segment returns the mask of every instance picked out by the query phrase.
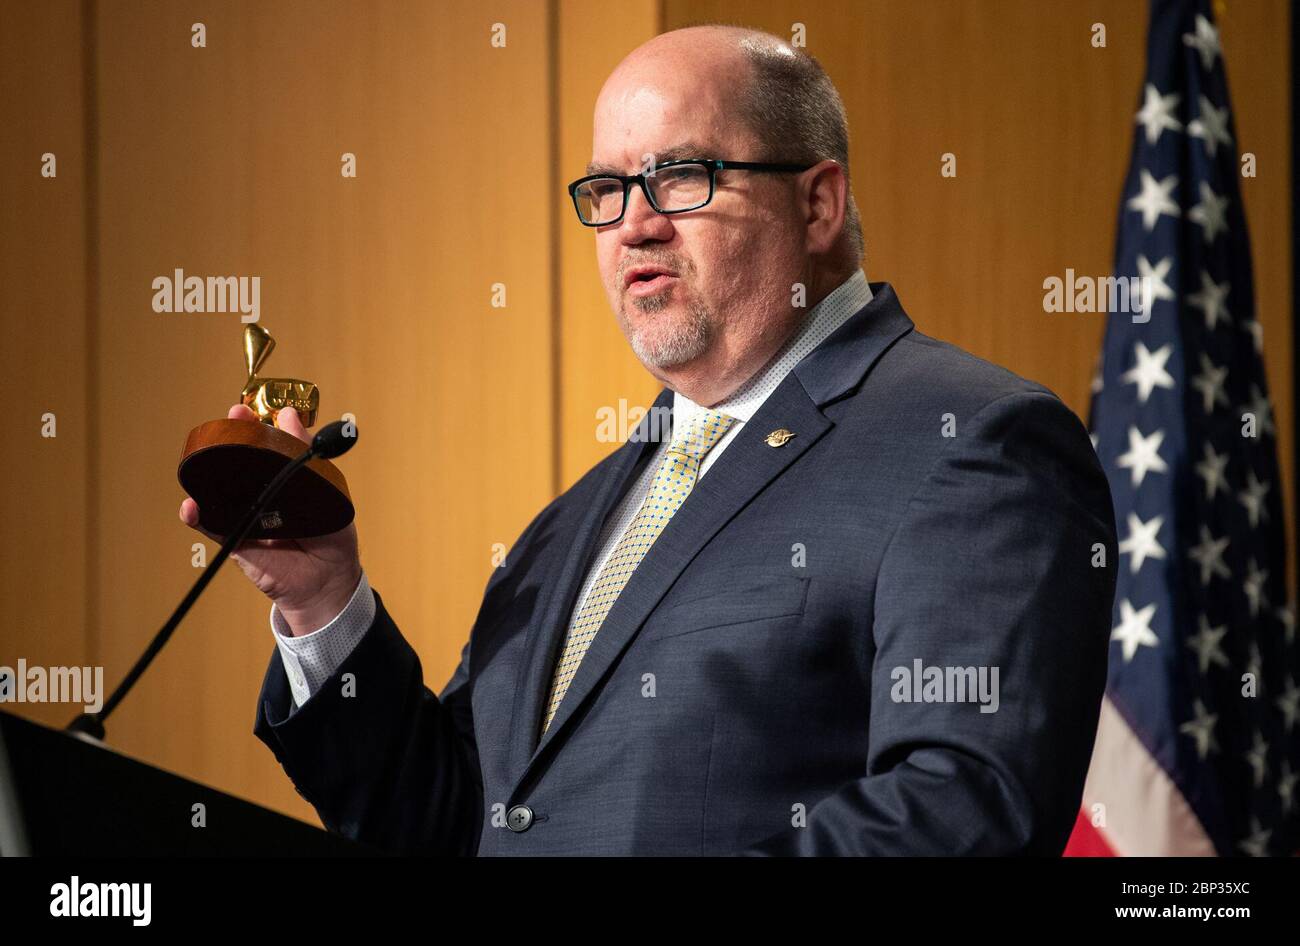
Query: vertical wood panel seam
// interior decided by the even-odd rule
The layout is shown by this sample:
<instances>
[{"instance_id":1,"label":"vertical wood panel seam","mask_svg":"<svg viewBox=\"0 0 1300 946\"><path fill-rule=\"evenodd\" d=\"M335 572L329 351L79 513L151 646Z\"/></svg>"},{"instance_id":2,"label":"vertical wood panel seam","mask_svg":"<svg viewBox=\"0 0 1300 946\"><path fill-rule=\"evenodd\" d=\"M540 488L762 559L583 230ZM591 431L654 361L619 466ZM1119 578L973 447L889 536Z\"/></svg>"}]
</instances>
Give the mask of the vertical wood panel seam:
<instances>
[{"instance_id":1,"label":"vertical wood panel seam","mask_svg":"<svg viewBox=\"0 0 1300 946\"><path fill-rule=\"evenodd\" d=\"M103 656L96 618L98 601L99 527L98 470L101 448L97 412L100 379L99 364L100 350L98 326L99 280L98 104L97 93L98 41L96 0L82 0L83 125L84 199L84 278L85 360L83 424L85 509L84 564L84 604L83 631L87 665L101 666Z\"/></svg>"},{"instance_id":2,"label":"vertical wood panel seam","mask_svg":"<svg viewBox=\"0 0 1300 946\"><path fill-rule=\"evenodd\" d=\"M547 144L551 186L547 189L549 241L550 295L549 343L550 457L551 497L559 496L562 484L562 458L563 452L562 401L563 361L561 343L563 312L561 231L558 198L553 188L562 187L561 147L560 74L559 0L547 0L546 27L547 42L546 57L547 79L548 139Z\"/></svg>"}]
</instances>

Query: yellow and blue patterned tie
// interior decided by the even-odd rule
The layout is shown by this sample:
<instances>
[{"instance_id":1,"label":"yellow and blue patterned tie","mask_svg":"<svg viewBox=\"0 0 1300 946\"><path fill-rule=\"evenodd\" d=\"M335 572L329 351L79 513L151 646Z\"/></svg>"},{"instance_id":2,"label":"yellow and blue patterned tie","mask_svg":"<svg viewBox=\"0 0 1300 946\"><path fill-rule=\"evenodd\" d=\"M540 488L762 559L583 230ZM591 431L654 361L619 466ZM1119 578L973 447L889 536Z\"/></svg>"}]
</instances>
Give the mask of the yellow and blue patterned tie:
<instances>
[{"instance_id":1,"label":"yellow and blue patterned tie","mask_svg":"<svg viewBox=\"0 0 1300 946\"><path fill-rule=\"evenodd\" d=\"M570 628L562 654L555 667L541 732L546 732L591 642L635 569L694 487L703 457L725 434L737 418L704 409L688 422L683 430L675 435L653 480L649 491L631 524L604 565Z\"/></svg>"}]
</instances>

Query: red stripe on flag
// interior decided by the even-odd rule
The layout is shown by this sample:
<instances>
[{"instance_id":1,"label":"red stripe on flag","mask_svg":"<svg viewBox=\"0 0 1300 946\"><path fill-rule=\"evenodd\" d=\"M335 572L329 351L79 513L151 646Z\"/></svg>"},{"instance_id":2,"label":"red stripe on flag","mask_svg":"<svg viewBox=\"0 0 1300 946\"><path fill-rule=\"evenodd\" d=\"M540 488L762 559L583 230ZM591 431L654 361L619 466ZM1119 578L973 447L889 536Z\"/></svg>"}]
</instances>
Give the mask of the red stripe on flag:
<instances>
[{"instance_id":1,"label":"red stripe on flag","mask_svg":"<svg viewBox=\"0 0 1300 946\"><path fill-rule=\"evenodd\" d=\"M1091 823L1085 811L1081 809L1078 814L1074 828L1063 855L1067 857L1113 857L1117 855L1100 833Z\"/></svg>"}]
</instances>

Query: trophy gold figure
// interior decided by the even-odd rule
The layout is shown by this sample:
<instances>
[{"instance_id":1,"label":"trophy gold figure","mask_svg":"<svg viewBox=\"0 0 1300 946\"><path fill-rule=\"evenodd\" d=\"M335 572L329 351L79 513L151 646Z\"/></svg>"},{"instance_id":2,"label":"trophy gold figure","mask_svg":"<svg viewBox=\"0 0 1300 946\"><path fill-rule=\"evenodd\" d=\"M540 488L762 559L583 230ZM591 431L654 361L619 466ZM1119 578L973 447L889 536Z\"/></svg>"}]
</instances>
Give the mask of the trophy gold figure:
<instances>
[{"instance_id":1,"label":"trophy gold figure","mask_svg":"<svg viewBox=\"0 0 1300 946\"><path fill-rule=\"evenodd\" d=\"M268 330L256 323L245 326L243 344L247 379L239 399L259 417L257 421L224 419L205 422L189 432L178 469L178 478L184 490L198 503L201 529L220 537L229 534L275 475L306 449L307 445L275 425L279 410L290 405L298 412L305 428L314 425L319 405L319 391L315 383L293 378L261 378L257 375L276 346ZM329 461L317 457L297 472L274 502L274 508L264 512L249 538L305 539L335 532L347 526L355 515L344 475Z\"/></svg>"},{"instance_id":2,"label":"trophy gold figure","mask_svg":"<svg viewBox=\"0 0 1300 946\"><path fill-rule=\"evenodd\" d=\"M244 329L244 349L248 378L241 395L242 403L250 407L262 422L274 425L277 413L282 407L293 406L300 416L304 427L311 427L315 422L315 417L319 404L318 387L313 383L296 379L282 378L259 379L256 373L275 348L275 342L267 330L256 324L249 324Z\"/></svg>"}]
</instances>

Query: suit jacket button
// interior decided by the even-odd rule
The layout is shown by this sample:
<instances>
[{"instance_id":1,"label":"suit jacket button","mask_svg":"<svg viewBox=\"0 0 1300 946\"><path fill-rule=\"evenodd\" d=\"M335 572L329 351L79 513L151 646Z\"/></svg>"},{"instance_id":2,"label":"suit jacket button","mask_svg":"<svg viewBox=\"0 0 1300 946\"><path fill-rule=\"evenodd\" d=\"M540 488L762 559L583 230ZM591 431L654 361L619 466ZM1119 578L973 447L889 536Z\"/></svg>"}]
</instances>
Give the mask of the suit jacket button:
<instances>
[{"instance_id":1,"label":"suit jacket button","mask_svg":"<svg viewBox=\"0 0 1300 946\"><path fill-rule=\"evenodd\" d=\"M524 805L515 805L508 810L506 819L507 825L511 831L519 833L526 831L533 824L534 815L532 809Z\"/></svg>"}]
</instances>

